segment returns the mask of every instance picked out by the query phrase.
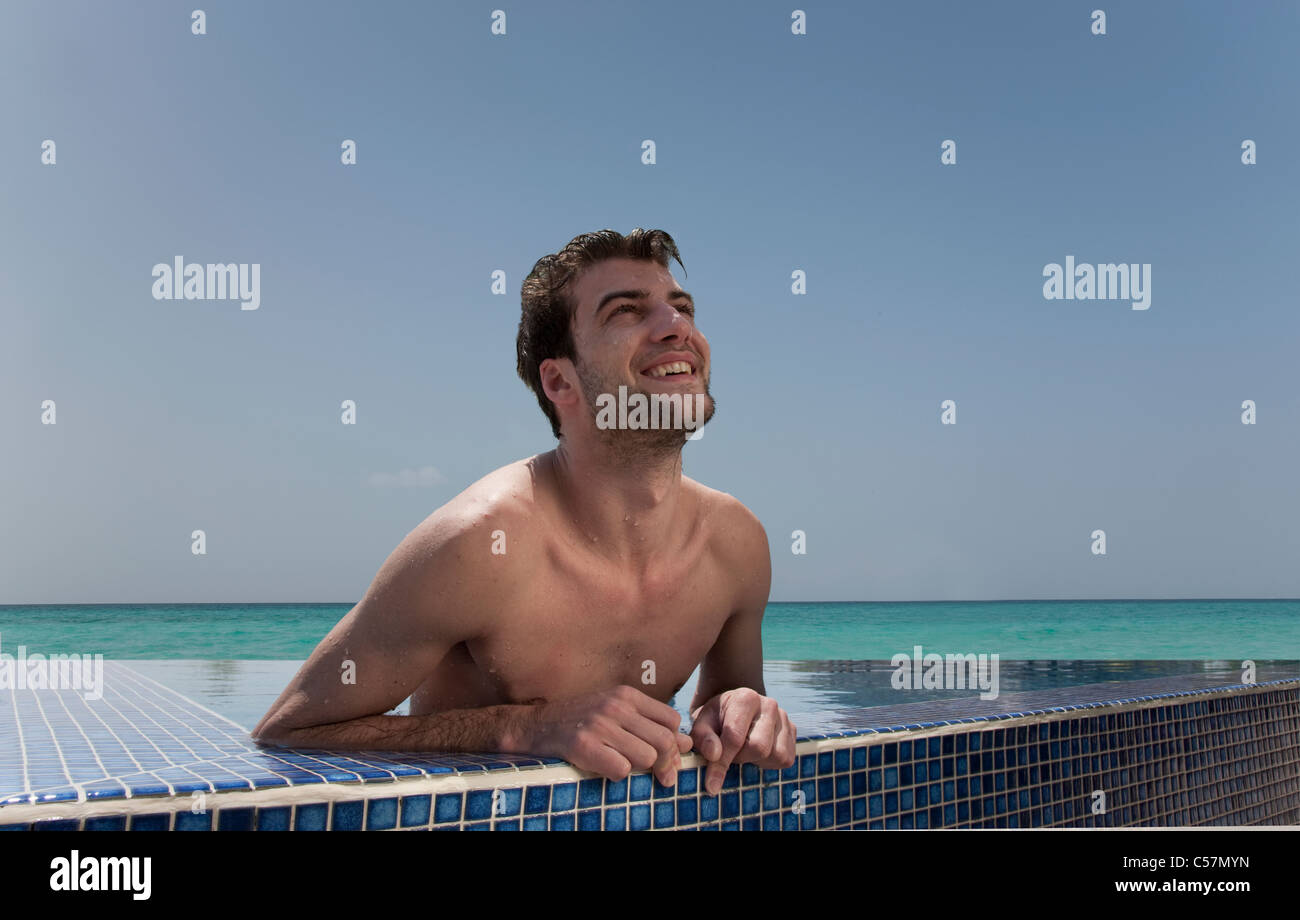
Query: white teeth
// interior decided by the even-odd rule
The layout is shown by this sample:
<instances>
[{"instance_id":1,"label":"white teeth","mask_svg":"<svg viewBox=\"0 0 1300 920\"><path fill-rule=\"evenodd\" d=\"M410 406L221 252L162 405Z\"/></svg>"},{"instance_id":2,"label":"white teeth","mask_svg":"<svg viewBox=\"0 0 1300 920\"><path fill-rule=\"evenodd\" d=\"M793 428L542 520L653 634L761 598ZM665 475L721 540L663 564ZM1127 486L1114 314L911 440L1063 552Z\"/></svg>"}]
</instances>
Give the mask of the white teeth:
<instances>
[{"instance_id":1,"label":"white teeth","mask_svg":"<svg viewBox=\"0 0 1300 920\"><path fill-rule=\"evenodd\" d=\"M649 376L656 377L661 377L671 373L691 373L692 369L688 362L681 361L656 366L646 372Z\"/></svg>"}]
</instances>

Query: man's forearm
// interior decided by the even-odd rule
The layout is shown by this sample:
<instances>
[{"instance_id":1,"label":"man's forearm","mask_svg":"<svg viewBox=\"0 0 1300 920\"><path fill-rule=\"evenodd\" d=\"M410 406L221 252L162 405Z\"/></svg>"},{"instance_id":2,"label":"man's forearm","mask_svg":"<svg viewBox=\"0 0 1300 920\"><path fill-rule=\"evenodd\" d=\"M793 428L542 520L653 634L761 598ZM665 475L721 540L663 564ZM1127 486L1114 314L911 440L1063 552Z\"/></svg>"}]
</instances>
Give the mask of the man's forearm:
<instances>
[{"instance_id":1,"label":"man's forearm","mask_svg":"<svg viewBox=\"0 0 1300 920\"><path fill-rule=\"evenodd\" d=\"M374 715L344 722L292 729L268 725L253 738L259 744L285 747L362 750L530 753L531 736L529 716L534 707L527 705L497 705L487 707L446 711L418 716Z\"/></svg>"}]
</instances>

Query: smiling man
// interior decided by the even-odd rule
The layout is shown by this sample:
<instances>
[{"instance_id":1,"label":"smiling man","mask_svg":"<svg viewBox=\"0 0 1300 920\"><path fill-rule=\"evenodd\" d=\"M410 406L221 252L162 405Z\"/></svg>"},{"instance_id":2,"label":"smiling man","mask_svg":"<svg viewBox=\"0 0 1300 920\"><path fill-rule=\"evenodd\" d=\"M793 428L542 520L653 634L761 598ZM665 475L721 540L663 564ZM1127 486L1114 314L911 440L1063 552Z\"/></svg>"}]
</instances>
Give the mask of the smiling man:
<instances>
[{"instance_id":1,"label":"smiling man","mask_svg":"<svg viewBox=\"0 0 1300 920\"><path fill-rule=\"evenodd\" d=\"M667 266L678 250L668 233L638 229L625 237L609 229L579 236L558 253L539 260L523 286L517 349L519 374L534 392L559 441L555 450L505 466L470 486L414 529L384 563L362 600L327 635L253 732L259 744L342 749L491 751L561 757L580 768L615 779L648 769L665 785L674 785L682 754L693 748L707 760L705 790L716 795L732 762L779 769L794 763L795 726L764 689L760 627L770 587L770 553L762 525L739 501L681 475L686 430L598 425L598 405L623 388L647 398L680 396L703 407L703 422L712 417L709 344L695 324L695 302L675 282ZM669 701L700 664L689 737ZM384 714L410 695L410 717Z\"/></svg>"}]
</instances>

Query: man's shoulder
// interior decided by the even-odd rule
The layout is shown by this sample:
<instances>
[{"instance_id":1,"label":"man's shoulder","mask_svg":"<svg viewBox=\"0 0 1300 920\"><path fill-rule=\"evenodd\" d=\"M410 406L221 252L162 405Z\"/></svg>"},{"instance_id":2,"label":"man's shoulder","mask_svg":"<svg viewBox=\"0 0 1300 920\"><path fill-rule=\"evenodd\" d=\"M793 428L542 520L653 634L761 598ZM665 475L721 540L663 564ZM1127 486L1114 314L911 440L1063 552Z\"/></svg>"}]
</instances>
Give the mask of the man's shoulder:
<instances>
[{"instance_id":1,"label":"man's shoulder","mask_svg":"<svg viewBox=\"0 0 1300 920\"><path fill-rule=\"evenodd\" d=\"M535 517L538 501L534 457L520 460L494 470L473 483L427 516L407 538L425 553L450 553L459 556L469 551L473 557L483 553L503 555L509 550L511 537L522 537Z\"/></svg>"},{"instance_id":2,"label":"man's shoulder","mask_svg":"<svg viewBox=\"0 0 1300 920\"><path fill-rule=\"evenodd\" d=\"M739 500L730 494L692 483L699 488L705 518L708 522L710 548L724 578L730 580L734 588L734 611L762 616L770 591L771 573L770 549L765 529L755 514Z\"/></svg>"},{"instance_id":3,"label":"man's shoulder","mask_svg":"<svg viewBox=\"0 0 1300 920\"><path fill-rule=\"evenodd\" d=\"M711 534L719 545L732 550L745 557L761 554L766 555L768 547L765 529L755 514L737 498L730 494L707 486L683 476L683 480L696 493L704 517L709 523Z\"/></svg>"}]
</instances>

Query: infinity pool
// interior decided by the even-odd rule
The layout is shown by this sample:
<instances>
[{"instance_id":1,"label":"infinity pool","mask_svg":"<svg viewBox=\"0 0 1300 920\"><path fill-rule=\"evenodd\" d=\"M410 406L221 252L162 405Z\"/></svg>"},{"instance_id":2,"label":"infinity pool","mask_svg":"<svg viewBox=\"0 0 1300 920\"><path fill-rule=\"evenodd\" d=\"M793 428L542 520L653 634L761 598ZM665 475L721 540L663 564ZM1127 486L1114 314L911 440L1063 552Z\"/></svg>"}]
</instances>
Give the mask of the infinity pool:
<instances>
[{"instance_id":1,"label":"infinity pool","mask_svg":"<svg viewBox=\"0 0 1300 920\"><path fill-rule=\"evenodd\" d=\"M897 690L890 684L896 669L887 661L766 661L765 666L765 690L787 710L798 729L815 725L825 728L848 727L861 720L856 710L948 699L978 698L978 690ZM301 665L300 661L233 660L143 660L124 663L217 712L248 730L255 726ZM1046 690L1100 683L1201 675L1212 682L1241 683L1240 662L1212 661L1004 661L999 663L1000 693ZM1266 661L1257 663L1256 681L1300 677L1300 661ZM686 725L698 675L697 669L676 696L675 705ZM405 704L394 711L405 711Z\"/></svg>"},{"instance_id":2,"label":"infinity pool","mask_svg":"<svg viewBox=\"0 0 1300 920\"><path fill-rule=\"evenodd\" d=\"M997 693L898 689L896 669L888 662L768 662L767 690L790 710L799 731L795 765L780 771L733 765L718 796L702 791L703 761L687 753L675 787L662 787L646 772L615 782L592 776L557 759L507 755L258 749L246 733L293 673L297 662L104 662L101 696L64 688L0 689L0 830L787 830L968 827L972 828L1300 824L1300 683L1295 662L1259 662L1251 681L1231 662L1002 662Z\"/></svg>"}]
</instances>

